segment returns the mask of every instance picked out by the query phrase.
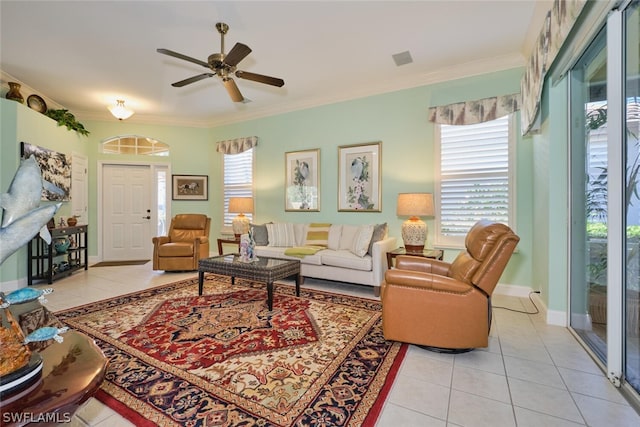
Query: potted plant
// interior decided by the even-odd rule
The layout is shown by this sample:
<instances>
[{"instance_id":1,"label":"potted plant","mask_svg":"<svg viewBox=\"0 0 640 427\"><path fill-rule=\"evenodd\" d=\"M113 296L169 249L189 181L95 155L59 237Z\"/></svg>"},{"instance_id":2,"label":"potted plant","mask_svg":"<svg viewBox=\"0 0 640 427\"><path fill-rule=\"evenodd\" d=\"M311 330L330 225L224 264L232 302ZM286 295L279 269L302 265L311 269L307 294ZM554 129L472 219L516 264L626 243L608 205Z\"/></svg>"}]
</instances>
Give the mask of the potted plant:
<instances>
[{"instance_id":1,"label":"potted plant","mask_svg":"<svg viewBox=\"0 0 640 427\"><path fill-rule=\"evenodd\" d=\"M59 127L65 125L67 129L75 131L80 134L85 136L89 135L90 132L86 129L82 123L78 122L74 115L66 109L49 109L44 113L49 117L57 121Z\"/></svg>"}]
</instances>

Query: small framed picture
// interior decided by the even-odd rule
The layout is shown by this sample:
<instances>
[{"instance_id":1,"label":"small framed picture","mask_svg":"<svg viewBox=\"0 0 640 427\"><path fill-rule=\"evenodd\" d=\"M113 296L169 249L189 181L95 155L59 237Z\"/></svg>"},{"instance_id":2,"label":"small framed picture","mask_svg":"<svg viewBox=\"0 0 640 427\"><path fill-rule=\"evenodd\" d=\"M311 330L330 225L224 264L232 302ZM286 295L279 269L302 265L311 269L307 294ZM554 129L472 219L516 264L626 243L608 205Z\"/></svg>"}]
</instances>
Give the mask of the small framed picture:
<instances>
[{"instance_id":1,"label":"small framed picture","mask_svg":"<svg viewBox=\"0 0 640 427\"><path fill-rule=\"evenodd\" d=\"M285 152L285 211L320 211L320 168L319 149L312 149L303 151L289 152Z\"/></svg>"},{"instance_id":2,"label":"small framed picture","mask_svg":"<svg viewBox=\"0 0 640 427\"><path fill-rule=\"evenodd\" d=\"M338 164L339 168L338 187L338 211L348 211L381 212L381 142L343 146L338 147Z\"/></svg>"},{"instance_id":3,"label":"small framed picture","mask_svg":"<svg viewBox=\"0 0 640 427\"><path fill-rule=\"evenodd\" d=\"M172 200L208 200L208 175L172 175Z\"/></svg>"}]
</instances>

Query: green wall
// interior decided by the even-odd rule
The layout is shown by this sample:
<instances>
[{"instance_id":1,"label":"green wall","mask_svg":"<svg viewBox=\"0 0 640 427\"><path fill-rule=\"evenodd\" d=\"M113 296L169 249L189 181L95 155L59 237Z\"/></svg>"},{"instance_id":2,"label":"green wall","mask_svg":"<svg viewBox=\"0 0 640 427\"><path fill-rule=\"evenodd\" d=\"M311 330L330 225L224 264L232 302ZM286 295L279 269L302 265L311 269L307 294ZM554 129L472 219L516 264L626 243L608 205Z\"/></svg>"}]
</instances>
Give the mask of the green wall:
<instances>
[{"instance_id":1,"label":"green wall","mask_svg":"<svg viewBox=\"0 0 640 427\"><path fill-rule=\"evenodd\" d=\"M434 191L434 126L426 119L430 106L519 92L522 69L513 69L500 72L415 88L206 129L163 125L144 125L129 121L81 121L91 133L88 137L75 137L67 149L56 142L54 148L45 137L44 142L28 141L69 153L75 146L81 146L89 158L90 256L97 255L97 162L113 159L120 161L170 162L172 174L209 174L209 201L172 201L172 214L194 211L206 213L212 217L212 237L216 237L222 227L222 155L215 151L215 142L254 134L260 138L256 152L256 181L255 222L271 221L309 222L318 220L337 223L388 223L390 235L400 238L401 219L396 216L396 199L399 192ZM374 213L337 212L338 146L382 141L382 211ZM531 138L521 138L518 129L516 178L517 192L517 219L516 230L522 240L501 281L502 283L533 287L533 241L533 142ZM285 152L320 148L321 212L284 212L284 162ZM117 156L98 153L99 142L108 137L135 134L154 138L171 145L171 157L155 157ZM17 166L18 153L10 154L11 160L5 158L4 146L14 144L17 137L3 134L1 144L3 148L2 167L14 170L5 175L12 176ZM7 279L26 277L26 265L12 272ZM445 259L452 259L458 251L446 250ZM2 190L6 191L9 183L2 180ZM38 114L25 107L19 106L30 114ZM433 230L433 220L427 219L428 226ZM61 127L60 132L76 135ZM433 241L430 234L428 244Z\"/></svg>"},{"instance_id":2,"label":"green wall","mask_svg":"<svg viewBox=\"0 0 640 427\"><path fill-rule=\"evenodd\" d=\"M403 219L396 217L396 199L399 192L434 191L434 127L427 119L427 107L518 92L522 70L514 69L501 72L400 91L213 128L211 132L214 141L254 135L259 136L259 144L256 150L256 222L275 221L303 222L324 221L335 223L389 223L389 234L400 239L400 230ZM342 212L337 211L338 161L338 146L366 143L382 141L382 213ZM517 231L522 240L501 281L503 283L532 286L532 154L532 140L518 137L516 174L517 192ZM321 212L284 212L285 201L284 189L285 183L284 162L285 152L320 148L321 174ZM219 213L213 217L214 231L220 229L222 219ZM221 203L223 194L217 189L213 199ZM445 257L451 260L458 251L448 250ZM428 228L433 229L433 220L427 219ZM428 246L432 241L432 235L428 236Z\"/></svg>"},{"instance_id":3,"label":"green wall","mask_svg":"<svg viewBox=\"0 0 640 427\"><path fill-rule=\"evenodd\" d=\"M20 162L20 142L25 142L58 151L70 155L74 153L87 154L86 138L68 130L64 127L58 127L55 121L17 102L4 99L0 99L0 122L2 126L0 134L0 192L7 192ZM21 279L26 280L27 265L26 246L5 260L0 269L0 284L11 282ZM71 211L70 202L63 202L62 206L55 215L55 218L68 217ZM44 204L53 202L42 202Z\"/></svg>"},{"instance_id":4,"label":"green wall","mask_svg":"<svg viewBox=\"0 0 640 427\"><path fill-rule=\"evenodd\" d=\"M568 81L564 78L554 84L545 85L541 102L541 130L533 136L534 160L533 188L534 194L533 228L536 236L532 243L534 256L533 287L541 291L541 297L551 312L567 312L568 280L568 230L569 222L568 165L569 131Z\"/></svg>"}]
</instances>

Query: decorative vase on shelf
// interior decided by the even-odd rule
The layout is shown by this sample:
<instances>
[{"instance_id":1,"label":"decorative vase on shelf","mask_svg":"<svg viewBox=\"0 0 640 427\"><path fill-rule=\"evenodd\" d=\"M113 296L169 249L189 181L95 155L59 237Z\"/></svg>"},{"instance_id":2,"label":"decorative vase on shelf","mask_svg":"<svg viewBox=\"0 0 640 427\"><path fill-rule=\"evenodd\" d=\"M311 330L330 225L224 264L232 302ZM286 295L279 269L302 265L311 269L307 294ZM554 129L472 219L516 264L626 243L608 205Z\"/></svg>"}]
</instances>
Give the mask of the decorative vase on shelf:
<instances>
[{"instance_id":1,"label":"decorative vase on shelf","mask_svg":"<svg viewBox=\"0 0 640 427\"><path fill-rule=\"evenodd\" d=\"M20 92L21 85L19 83L13 82L8 82L9 88L9 90L6 95L6 99L8 99L16 101L24 104L24 99L21 93Z\"/></svg>"},{"instance_id":2,"label":"decorative vase on shelf","mask_svg":"<svg viewBox=\"0 0 640 427\"><path fill-rule=\"evenodd\" d=\"M76 216L72 216L67 219L67 224L69 227L73 227L76 226L77 222L77 218Z\"/></svg>"}]
</instances>

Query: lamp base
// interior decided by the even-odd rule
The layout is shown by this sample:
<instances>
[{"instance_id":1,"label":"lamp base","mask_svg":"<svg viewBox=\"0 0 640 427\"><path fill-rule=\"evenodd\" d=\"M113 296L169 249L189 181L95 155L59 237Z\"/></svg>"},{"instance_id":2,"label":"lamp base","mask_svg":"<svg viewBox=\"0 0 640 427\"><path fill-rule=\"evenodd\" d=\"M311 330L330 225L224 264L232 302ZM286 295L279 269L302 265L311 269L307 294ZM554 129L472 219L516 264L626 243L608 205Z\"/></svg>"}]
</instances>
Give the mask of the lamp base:
<instances>
[{"instance_id":1,"label":"lamp base","mask_svg":"<svg viewBox=\"0 0 640 427\"><path fill-rule=\"evenodd\" d=\"M425 245L411 245L405 244L404 246L407 254L412 254L410 253L418 254L422 254L424 250Z\"/></svg>"},{"instance_id":2,"label":"lamp base","mask_svg":"<svg viewBox=\"0 0 640 427\"><path fill-rule=\"evenodd\" d=\"M407 252L417 252L421 253L423 251L427 235L427 226L425 222L416 217L411 217L411 218L402 223L401 233L405 248Z\"/></svg>"},{"instance_id":3,"label":"lamp base","mask_svg":"<svg viewBox=\"0 0 640 427\"><path fill-rule=\"evenodd\" d=\"M249 225L249 220L244 214L240 214L232 220L232 229L235 236L238 241L240 237L243 233L244 234L248 233L250 224Z\"/></svg>"}]
</instances>

